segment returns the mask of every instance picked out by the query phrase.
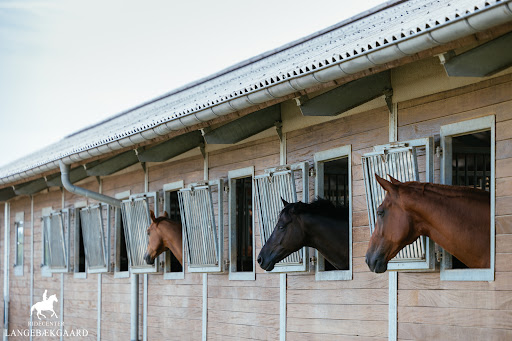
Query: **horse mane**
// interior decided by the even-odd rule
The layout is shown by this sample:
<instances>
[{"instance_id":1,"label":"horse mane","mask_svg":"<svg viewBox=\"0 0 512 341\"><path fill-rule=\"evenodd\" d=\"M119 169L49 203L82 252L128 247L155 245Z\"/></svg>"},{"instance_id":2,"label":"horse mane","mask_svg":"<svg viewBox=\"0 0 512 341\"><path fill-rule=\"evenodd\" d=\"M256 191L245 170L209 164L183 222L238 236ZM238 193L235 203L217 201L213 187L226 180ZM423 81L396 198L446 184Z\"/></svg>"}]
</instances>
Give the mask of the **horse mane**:
<instances>
[{"instance_id":1,"label":"horse mane","mask_svg":"<svg viewBox=\"0 0 512 341\"><path fill-rule=\"evenodd\" d=\"M303 213L328 217L338 220L349 220L349 208L345 206L336 206L329 200L318 197L311 203L306 203L298 202L287 206L284 210L290 210L290 213L295 214L305 214Z\"/></svg>"},{"instance_id":2,"label":"horse mane","mask_svg":"<svg viewBox=\"0 0 512 341\"><path fill-rule=\"evenodd\" d=\"M169 218L164 216L160 216L160 217L155 218L154 222L157 226L160 222L165 221L171 223L182 223L177 221L172 220Z\"/></svg>"},{"instance_id":3,"label":"horse mane","mask_svg":"<svg viewBox=\"0 0 512 341\"><path fill-rule=\"evenodd\" d=\"M470 187L438 184L417 182L415 181L413 182L405 182L401 184L403 185L418 190L430 192L448 197L469 197L467 196L484 197L489 198L490 194L489 192L484 190Z\"/></svg>"}]
</instances>

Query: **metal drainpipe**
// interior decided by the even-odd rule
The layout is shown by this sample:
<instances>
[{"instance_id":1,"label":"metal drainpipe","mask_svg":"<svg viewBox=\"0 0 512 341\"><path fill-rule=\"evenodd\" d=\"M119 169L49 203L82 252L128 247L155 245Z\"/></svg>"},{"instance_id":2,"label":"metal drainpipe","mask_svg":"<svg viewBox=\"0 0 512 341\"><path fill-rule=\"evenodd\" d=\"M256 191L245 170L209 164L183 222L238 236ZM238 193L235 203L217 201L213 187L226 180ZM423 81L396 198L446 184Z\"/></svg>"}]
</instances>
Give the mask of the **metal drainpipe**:
<instances>
[{"instance_id":1,"label":"metal drainpipe","mask_svg":"<svg viewBox=\"0 0 512 341\"><path fill-rule=\"evenodd\" d=\"M72 193L82 196L91 198L98 201L103 202L116 207L121 208L121 201L117 199L108 196L92 191L79 187L72 184L69 177L70 166L65 164L62 160L59 160L59 164L61 173L61 180L63 185L65 189Z\"/></svg>"},{"instance_id":2,"label":"metal drainpipe","mask_svg":"<svg viewBox=\"0 0 512 341\"><path fill-rule=\"evenodd\" d=\"M120 208L121 206L121 201L117 199L92 191L73 185L69 178L69 174L70 166L65 164L62 160L59 160L59 164L61 172L61 180L65 189L75 194L82 196L91 198L111 205ZM139 300L139 276L135 274L131 274L131 294L130 311L131 315L130 319L131 323L131 334L130 339L133 341L137 341L138 339L139 316L138 312Z\"/></svg>"}]
</instances>

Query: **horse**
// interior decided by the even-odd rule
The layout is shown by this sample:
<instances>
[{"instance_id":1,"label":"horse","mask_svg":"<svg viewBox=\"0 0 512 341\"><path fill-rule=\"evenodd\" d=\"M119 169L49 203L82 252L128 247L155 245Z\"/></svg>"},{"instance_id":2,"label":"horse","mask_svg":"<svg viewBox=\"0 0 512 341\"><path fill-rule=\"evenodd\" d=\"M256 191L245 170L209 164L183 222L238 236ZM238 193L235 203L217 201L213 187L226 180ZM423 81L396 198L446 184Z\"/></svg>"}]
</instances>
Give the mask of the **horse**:
<instances>
[{"instance_id":1,"label":"horse","mask_svg":"<svg viewBox=\"0 0 512 341\"><path fill-rule=\"evenodd\" d=\"M465 187L416 182L401 182L391 177L391 182L384 179L375 174L377 181L386 192L385 198L377 210L377 217L375 229L371 237L365 260L371 271L381 274L387 270L387 263L404 247L413 242L421 235L427 236L470 268L490 268L490 193L483 190Z\"/></svg>"},{"instance_id":2,"label":"horse","mask_svg":"<svg viewBox=\"0 0 512 341\"><path fill-rule=\"evenodd\" d=\"M164 215L157 218L156 219L153 211L150 211L150 215L152 222L147 231L149 238L147 251L144 256L146 263L150 265L153 265L156 258L162 253L168 250L170 250L182 266L182 228L181 223L169 219L168 213L164 211Z\"/></svg>"},{"instance_id":3,"label":"horse","mask_svg":"<svg viewBox=\"0 0 512 341\"><path fill-rule=\"evenodd\" d=\"M58 317L53 308L53 304L54 302L58 302L58 300L55 294L53 294L47 299L44 298L46 296L43 296L43 300L34 304L31 308L30 315L32 316L33 311L36 310L38 319L41 320L40 315L42 315L45 319L46 317L45 315L40 312L43 311L50 311L53 313L50 317L54 316L58 318Z\"/></svg>"},{"instance_id":4,"label":"horse","mask_svg":"<svg viewBox=\"0 0 512 341\"><path fill-rule=\"evenodd\" d=\"M312 247L318 250L337 270L349 269L349 212L347 207L337 207L329 200L318 198L310 204L300 202L294 203L289 203L282 199L284 207L280 213L274 230L259 253L257 260L261 268L267 271L272 271L277 263L291 254L305 246Z\"/></svg>"}]
</instances>

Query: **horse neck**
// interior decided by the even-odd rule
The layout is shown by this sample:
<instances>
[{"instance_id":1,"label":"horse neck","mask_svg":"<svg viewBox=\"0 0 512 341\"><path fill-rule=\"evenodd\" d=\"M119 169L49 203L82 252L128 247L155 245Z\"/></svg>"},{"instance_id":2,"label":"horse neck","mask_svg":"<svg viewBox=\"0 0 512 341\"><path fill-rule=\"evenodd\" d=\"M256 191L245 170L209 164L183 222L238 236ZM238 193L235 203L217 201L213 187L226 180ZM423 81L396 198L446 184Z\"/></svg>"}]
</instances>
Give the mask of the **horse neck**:
<instances>
[{"instance_id":1,"label":"horse neck","mask_svg":"<svg viewBox=\"0 0 512 341\"><path fill-rule=\"evenodd\" d=\"M482 260L481 254L489 254L490 242L490 235L489 230L490 220L489 202L485 200L485 195L462 188L458 190L450 186L431 187L431 189L415 186L405 190L400 190L400 199L405 209L412 213L412 217L420 235L426 235L446 250L470 267L486 267L476 263Z\"/></svg>"},{"instance_id":2,"label":"horse neck","mask_svg":"<svg viewBox=\"0 0 512 341\"><path fill-rule=\"evenodd\" d=\"M164 221L160 222L162 234L163 242L166 247L171 250L171 251L180 262L181 264L182 258L182 231L181 224L171 221Z\"/></svg>"},{"instance_id":3,"label":"horse neck","mask_svg":"<svg viewBox=\"0 0 512 341\"><path fill-rule=\"evenodd\" d=\"M347 268L348 264L348 222L341 221L334 218L308 214L302 215L305 232L306 246L312 247L316 249L335 266L339 269Z\"/></svg>"}]
</instances>

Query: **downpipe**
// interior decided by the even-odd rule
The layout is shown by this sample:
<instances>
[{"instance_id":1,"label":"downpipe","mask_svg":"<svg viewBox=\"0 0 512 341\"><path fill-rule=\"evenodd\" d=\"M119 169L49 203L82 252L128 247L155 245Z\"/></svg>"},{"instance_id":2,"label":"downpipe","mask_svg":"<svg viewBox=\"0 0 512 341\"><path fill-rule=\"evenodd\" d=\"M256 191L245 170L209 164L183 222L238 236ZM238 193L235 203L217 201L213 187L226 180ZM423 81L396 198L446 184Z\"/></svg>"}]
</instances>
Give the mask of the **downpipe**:
<instances>
[{"instance_id":1,"label":"downpipe","mask_svg":"<svg viewBox=\"0 0 512 341\"><path fill-rule=\"evenodd\" d=\"M5 210L4 213L4 276L4 286L3 290L4 304L4 318L3 325L4 329L3 340L8 340L8 332L9 310L9 300L10 302L9 293L9 266L10 262L9 259L10 243L9 239L10 229L10 205L7 201L4 205Z\"/></svg>"},{"instance_id":2,"label":"downpipe","mask_svg":"<svg viewBox=\"0 0 512 341\"><path fill-rule=\"evenodd\" d=\"M70 180L69 176L70 166L65 164L62 160L59 160L59 164L61 173L61 180L65 189L72 193L99 201L116 207L121 208L121 201L117 199L92 191L73 185ZM131 316L130 321L131 325L130 330L130 340L134 341L138 341L139 314L138 312L139 304L139 276L135 274L131 274L131 288L130 311Z\"/></svg>"},{"instance_id":3,"label":"downpipe","mask_svg":"<svg viewBox=\"0 0 512 341\"><path fill-rule=\"evenodd\" d=\"M121 201L117 199L95 192L90 190L73 185L70 180L69 175L70 170L70 166L66 164L61 160L59 160L59 164L61 173L61 180L63 185L65 189L72 193L89 198L114 206L121 209Z\"/></svg>"}]
</instances>

